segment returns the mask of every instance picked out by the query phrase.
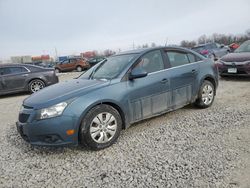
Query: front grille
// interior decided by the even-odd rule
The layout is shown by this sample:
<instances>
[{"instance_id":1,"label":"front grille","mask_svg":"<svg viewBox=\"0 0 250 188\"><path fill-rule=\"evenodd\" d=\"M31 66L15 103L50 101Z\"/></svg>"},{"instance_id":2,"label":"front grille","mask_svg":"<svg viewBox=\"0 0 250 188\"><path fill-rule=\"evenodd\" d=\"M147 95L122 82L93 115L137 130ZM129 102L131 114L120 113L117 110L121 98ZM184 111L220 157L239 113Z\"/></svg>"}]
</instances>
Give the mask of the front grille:
<instances>
[{"instance_id":1,"label":"front grille","mask_svg":"<svg viewBox=\"0 0 250 188\"><path fill-rule=\"evenodd\" d=\"M24 123L26 123L30 115L31 114L20 113L19 116L19 122Z\"/></svg>"},{"instance_id":2,"label":"front grille","mask_svg":"<svg viewBox=\"0 0 250 188\"><path fill-rule=\"evenodd\" d=\"M32 109L34 108L29 106L23 105L23 108L26 109Z\"/></svg>"}]
</instances>

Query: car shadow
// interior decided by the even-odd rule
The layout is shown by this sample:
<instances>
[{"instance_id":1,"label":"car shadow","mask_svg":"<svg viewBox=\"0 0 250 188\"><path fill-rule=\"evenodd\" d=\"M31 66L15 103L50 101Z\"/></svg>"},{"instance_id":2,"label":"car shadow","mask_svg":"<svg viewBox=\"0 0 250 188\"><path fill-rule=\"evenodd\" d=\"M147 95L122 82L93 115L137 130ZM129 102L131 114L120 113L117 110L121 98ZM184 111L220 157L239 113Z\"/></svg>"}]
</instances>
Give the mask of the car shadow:
<instances>
[{"instance_id":1,"label":"car shadow","mask_svg":"<svg viewBox=\"0 0 250 188\"><path fill-rule=\"evenodd\" d=\"M5 98L12 98L21 96L25 96L26 95L27 96L31 94L28 92L20 92L20 93L6 94L0 96L0 99Z\"/></svg>"},{"instance_id":2,"label":"car shadow","mask_svg":"<svg viewBox=\"0 0 250 188\"><path fill-rule=\"evenodd\" d=\"M224 76L219 78L221 79L219 80L229 81L242 82L242 81L245 82L249 82L250 80L250 76Z\"/></svg>"}]
</instances>

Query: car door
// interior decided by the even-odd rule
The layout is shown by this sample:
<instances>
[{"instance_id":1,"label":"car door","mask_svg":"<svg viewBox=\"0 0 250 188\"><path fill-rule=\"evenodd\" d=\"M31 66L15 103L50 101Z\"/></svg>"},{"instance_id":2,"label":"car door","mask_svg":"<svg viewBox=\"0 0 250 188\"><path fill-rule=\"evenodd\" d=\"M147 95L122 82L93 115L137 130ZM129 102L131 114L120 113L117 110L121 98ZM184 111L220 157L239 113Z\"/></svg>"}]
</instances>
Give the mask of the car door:
<instances>
[{"instance_id":1,"label":"car door","mask_svg":"<svg viewBox=\"0 0 250 188\"><path fill-rule=\"evenodd\" d=\"M68 67L71 71L72 70L76 69L77 61L79 60L75 59L71 59L70 58Z\"/></svg>"},{"instance_id":2,"label":"car door","mask_svg":"<svg viewBox=\"0 0 250 188\"><path fill-rule=\"evenodd\" d=\"M29 70L21 66L13 66L9 67L5 67L3 68L2 83L4 90L4 92L8 92L17 90L21 90L25 88L26 84L26 79L28 75L29 71Z\"/></svg>"},{"instance_id":3,"label":"car door","mask_svg":"<svg viewBox=\"0 0 250 188\"><path fill-rule=\"evenodd\" d=\"M69 66L70 67L69 63L70 65L70 61L68 59L63 61L60 63L60 66L61 70L65 71L70 70Z\"/></svg>"},{"instance_id":4,"label":"car door","mask_svg":"<svg viewBox=\"0 0 250 188\"><path fill-rule=\"evenodd\" d=\"M197 78L198 73L199 69L199 63L196 62L197 60L195 55L191 53L183 51L177 50L165 50L165 54L166 54L171 67L168 71L168 74L170 78L170 84L172 97L171 100L171 106L174 110L175 109L179 108L191 102L197 92L198 79Z\"/></svg>"},{"instance_id":5,"label":"car door","mask_svg":"<svg viewBox=\"0 0 250 188\"><path fill-rule=\"evenodd\" d=\"M160 50L155 50L148 53L144 55L137 61L136 66L132 70L137 67L139 67L147 72L149 74L145 77L127 81L127 90L129 90L129 106L130 116L131 122L135 122L161 113L167 110L169 106L171 96L169 82L169 78L165 71L166 71L162 55Z\"/></svg>"}]
</instances>

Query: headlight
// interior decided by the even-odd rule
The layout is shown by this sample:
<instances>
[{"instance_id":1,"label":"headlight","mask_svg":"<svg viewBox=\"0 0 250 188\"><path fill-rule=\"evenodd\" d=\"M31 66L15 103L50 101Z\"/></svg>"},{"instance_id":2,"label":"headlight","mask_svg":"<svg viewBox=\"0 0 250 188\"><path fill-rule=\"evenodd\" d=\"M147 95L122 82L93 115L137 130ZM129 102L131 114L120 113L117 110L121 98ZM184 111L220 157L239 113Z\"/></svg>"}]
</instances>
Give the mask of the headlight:
<instances>
[{"instance_id":1,"label":"headlight","mask_svg":"<svg viewBox=\"0 0 250 188\"><path fill-rule=\"evenodd\" d=\"M245 64L248 66L250 66L250 61L246 61Z\"/></svg>"},{"instance_id":2,"label":"headlight","mask_svg":"<svg viewBox=\"0 0 250 188\"><path fill-rule=\"evenodd\" d=\"M224 64L224 61L220 59L217 61L222 64Z\"/></svg>"},{"instance_id":3,"label":"headlight","mask_svg":"<svg viewBox=\"0 0 250 188\"><path fill-rule=\"evenodd\" d=\"M38 117L38 119L43 119L50 118L54 117L59 116L61 115L68 104L66 102L62 102L62 103L57 104L50 107L39 110Z\"/></svg>"}]
</instances>

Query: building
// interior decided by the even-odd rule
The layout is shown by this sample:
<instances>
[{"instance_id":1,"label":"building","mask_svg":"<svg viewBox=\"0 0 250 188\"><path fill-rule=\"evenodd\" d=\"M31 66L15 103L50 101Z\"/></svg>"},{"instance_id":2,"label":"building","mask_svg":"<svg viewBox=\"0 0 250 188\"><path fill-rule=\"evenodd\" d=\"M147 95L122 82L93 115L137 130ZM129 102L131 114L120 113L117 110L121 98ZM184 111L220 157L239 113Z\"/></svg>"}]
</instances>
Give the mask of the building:
<instances>
[{"instance_id":1,"label":"building","mask_svg":"<svg viewBox=\"0 0 250 188\"><path fill-rule=\"evenodd\" d=\"M11 58L11 62L14 63L31 63L32 61L32 57L30 56L12 56Z\"/></svg>"}]
</instances>

